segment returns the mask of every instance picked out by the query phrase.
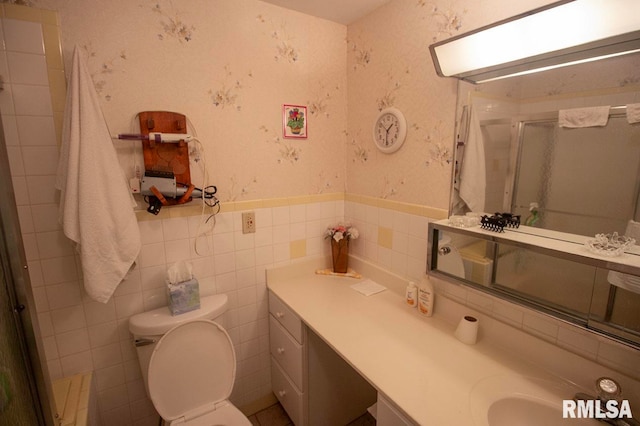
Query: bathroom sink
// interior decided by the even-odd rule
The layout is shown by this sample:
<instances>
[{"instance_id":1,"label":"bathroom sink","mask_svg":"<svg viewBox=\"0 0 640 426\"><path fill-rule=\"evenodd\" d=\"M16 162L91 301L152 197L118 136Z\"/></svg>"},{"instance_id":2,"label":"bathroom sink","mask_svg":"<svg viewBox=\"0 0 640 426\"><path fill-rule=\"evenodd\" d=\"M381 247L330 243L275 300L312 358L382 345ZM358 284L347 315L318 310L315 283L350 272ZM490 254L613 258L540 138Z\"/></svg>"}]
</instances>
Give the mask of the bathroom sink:
<instances>
[{"instance_id":1,"label":"bathroom sink","mask_svg":"<svg viewBox=\"0 0 640 426\"><path fill-rule=\"evenodd\" d=\"M546 401L534 400L522 397L506 397L498 400L491 404L487 413L487 421L490 426L505 426L509 425L530 426L537 426L541 425L550 426L561 426L569 423L572 425L580 426L599 425L601 423L593 419L564 419L562 416L562 401L550 404Z\"/></svg>"},{"instance_id":2,"label":"bathroom sink","mask_svg":"<svg viewBox=\"0 0 640 426\"><path fill-rule=\"evenodd\" d=\"M480 380L473 388L470 394L470 407L475 426L505 426L509 425L530 426L560 426L568 424L577 426L602 425L597 420L581 418L571 419L563 419L562 401L572 399L575 393L585 391L561 380L543 379L515 375L511 376L493 376Z\"/></svg>"}]
</instances>

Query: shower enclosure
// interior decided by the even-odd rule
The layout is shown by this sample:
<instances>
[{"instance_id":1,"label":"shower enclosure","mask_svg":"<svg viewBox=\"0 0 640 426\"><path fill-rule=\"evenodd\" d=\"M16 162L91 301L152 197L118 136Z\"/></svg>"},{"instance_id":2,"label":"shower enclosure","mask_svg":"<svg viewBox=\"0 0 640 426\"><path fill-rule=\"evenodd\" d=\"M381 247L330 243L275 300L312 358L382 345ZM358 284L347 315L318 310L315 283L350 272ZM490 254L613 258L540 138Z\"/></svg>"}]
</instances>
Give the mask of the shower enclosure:
<instances>
[{"instance_id":1,"label":"shower enclosure","mask_svg":"<svg viewBox=\"0 0 640 426\"><path fill-rule=\"evenodd\" d=\"M518 141L515 147L513 173L507 184L507 191L512 187L512 194L505 210L520 214L524 218L528 215L530 203L538 203L540 227L575 234L592 236L598 233L618 232L623 235L629 219L640 221L639 193L640 189L640 126L628 124L624 107L612 108L607 126L569 129L558 127L557 112L515 119L513 127Z\"/></svg>"},{"instance_id":2,"label":"shower enclosure","mask_svg":"<svg viewBox=\"0 0 640 426\"><path fill-rule=\"evenodd\" d=\"M43 372L42 351L38 349L38 330L33 300L26 265L26 260L22 240L3 132L0 125L0 195L2 199L0 206L0 399L0 424L16 426L53 425L54 413L53 401L48 375Z\"/></svg>"},{"instance_id":3,"label":"shower enclosure","mask_svg":"<svg viewBox=\"0 0 640 426\"><path fill-rule=\"evenodd\" d=\"M627 123L624 107L612 108L607 126L569 129L558 127L558 111L508 118L480 118L477 133L484 150L484 176L471 176L484 182L484 213L509 212L521 215L523 224L528 215L531 202L538 205L539 218L536 227L575 234L592 236L598 233L616 232L624 234L628 220L640 221L640 126ZM459 147L458 164L476 161L465 152L465 145Z\"/></svg>"}]
</instances>

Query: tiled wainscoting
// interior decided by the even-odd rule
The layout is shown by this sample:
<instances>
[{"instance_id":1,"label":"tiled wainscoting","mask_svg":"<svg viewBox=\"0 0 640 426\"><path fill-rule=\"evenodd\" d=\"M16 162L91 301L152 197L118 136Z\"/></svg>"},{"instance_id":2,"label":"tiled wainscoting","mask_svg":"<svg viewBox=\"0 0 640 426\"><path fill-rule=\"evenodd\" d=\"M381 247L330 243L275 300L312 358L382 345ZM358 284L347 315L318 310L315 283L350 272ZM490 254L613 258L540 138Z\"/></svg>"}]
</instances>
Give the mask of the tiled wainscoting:
<instances>
[{"instance_id":1,"label":"tiled wainscoting","mask_svg":"<svg viewBox=\"0 0 640 426\"><path fill-rule=\"evenodd\" d=\"M118 288L110 302L105 304L92 301L84 294L78 258L58 227L24 234L29 259L31 278L45 347L48 370L54 379L86 371L94 371L101 419L107 424L156 424L157 416L147 396L128 328L128 320L131 315L165 305L166 301L164 285L167 267L178 261L191 261L203 295L225 293L229 296L229 309L223 321L235 344L238 360L237 380L231 399L238 407L255 406L255 401L272 401L269 367L267 309L265 268L329 253L329 245L323 236L327 226L347 219L360 228L360 236L352 246L354 253L384 265L399 274L418 277L425 271L428 217L412 212L404 205L381 207L376 200L359 198L355 201L341 194L326 194L317 196L223 204L222 209L206 226L200 225L209 217L200 215L200 206L166 208L156 217L142 210L138 215L143 245L136 267ZM255 211L256 233L242 234L240 214L244 211ZM38 206L26 204L29 208L21 209L22 221L34 220ZM47 211L55 217L54 204Z\"/></svg>"}]
</instances>

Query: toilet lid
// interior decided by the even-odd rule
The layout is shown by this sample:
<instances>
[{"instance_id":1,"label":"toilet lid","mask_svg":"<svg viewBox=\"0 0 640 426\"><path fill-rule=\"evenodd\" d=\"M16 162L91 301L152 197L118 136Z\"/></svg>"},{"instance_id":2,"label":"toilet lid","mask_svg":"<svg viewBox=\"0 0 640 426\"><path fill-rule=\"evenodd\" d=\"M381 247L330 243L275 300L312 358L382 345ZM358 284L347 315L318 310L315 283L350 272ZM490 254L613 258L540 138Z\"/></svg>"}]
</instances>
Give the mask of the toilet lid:
<instances>
[{"instance_id":1,"label":"toilet lid","mask_svg":"<svg viewBox=\"0 0 640 426\"><path fill-rule=\"evenodd\" d=\"M230 395L234 384L236 369L236 360L232 342L226 331L212 320L197 320L179 325L168 331L158 342L151 356L148 369L148 382L149 392L153 405L164 420L173 420L190 414L197 415L214 409L216 403L227 399Z\"/></svg>"}]
</instances>

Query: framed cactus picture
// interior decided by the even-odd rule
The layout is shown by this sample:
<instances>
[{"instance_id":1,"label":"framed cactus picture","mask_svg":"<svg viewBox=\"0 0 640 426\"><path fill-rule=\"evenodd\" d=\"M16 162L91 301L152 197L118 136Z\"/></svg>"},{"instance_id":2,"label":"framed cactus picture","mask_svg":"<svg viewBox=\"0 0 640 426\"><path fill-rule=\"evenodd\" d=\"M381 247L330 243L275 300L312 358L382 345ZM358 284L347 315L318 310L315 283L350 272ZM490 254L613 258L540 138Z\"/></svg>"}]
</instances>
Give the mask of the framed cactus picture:
<instances>
[{"instance_id":1,"label":"framed cactus picture","mask_svg":"<svg viewBox=\"0 0 640 426\"><path fill-rule=\"evenodd\" d=\"M307 106L291 105L284 104L283 107L283 138L300 138L307 139Z\"/></svg>"}]
</instances>

